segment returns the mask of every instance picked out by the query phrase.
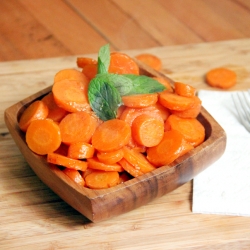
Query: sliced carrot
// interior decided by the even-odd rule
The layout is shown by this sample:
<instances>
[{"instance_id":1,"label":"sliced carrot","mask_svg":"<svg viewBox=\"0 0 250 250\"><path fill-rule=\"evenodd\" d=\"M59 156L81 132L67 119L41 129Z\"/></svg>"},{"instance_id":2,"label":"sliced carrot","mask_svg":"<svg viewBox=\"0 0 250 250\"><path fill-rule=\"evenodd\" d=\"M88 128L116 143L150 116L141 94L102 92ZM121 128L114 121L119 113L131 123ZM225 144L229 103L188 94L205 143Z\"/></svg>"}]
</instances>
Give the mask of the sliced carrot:
<instances>
[{"instance_id":1,"label":"sliced carrot","mask_svg":"<svg viewBox=\"0 0 250 250\"><path fill-rule=\"evenodd\" d=\"M124 105L128 107L137 108L141 108L150 106L156 104L158 100L158 94L156 93L153 93L149 94L140 94L136 95L122 96L122 100Z\"/></svg>"},{"instance_id":2,"label":"sliced carrot","mask_svg":"<svg viewBox=\"0 0 250 250\"><path fill-rule=\"evenodd\" d=\"M62 120L59 125L61 133L62 138L62 142L69 145L70 144L79 142L90 142L92 136L96 129L98 125L98 121L95 117L88 113L83 111L84 112L79 112L71 113L65 116Z\"/></svg>"},{"instance_id":3,"label":"sliced carrot","mask_svg":"<svg viewBox=\"0 0 250 250\"><path fill-rule=\"evenodd\" d=\"M130 163L125 159L124 158L120 160L119 163L125 171L129 173L131 176L136 177L140 176L144 174L139 168L136 168Z\"/></svg>"},{"instance_id":4,"label":"sliced carrot","mask_svg":"<svg viewBox=\"0 0 250 250\"><path fill-rule=\"evenodd\" d=\"M113 171L122 172L123 170L123 169L120 165L115 163L113 164L106 164L102 162L101 163L97 157L94 157L92 158L87 159L88 165L89 168L98 170L109 171Z\"/></svg>"},{"instance_id":5,"label":"sliced carrot","mask_svg":"<svg viewBox=\"0 0 250 250\"><path fill-rule=\"evenodd\" d=\"M154 69L158 71L162 69L162 62L160 58L152 54L148 53L144 53L142 54L136 55L135 58L149 66Z\"/></svg>"},{"instance_id":6,"label":"sliced carrot","mask_svg":"<svg viewBox=\"0 0 250 250\"><path fill-rule=\"evenodd\" d=\"M176 130L180 132L188 142L189 142L195 147L199 145L204 141L205 137L205 129L204 127L197 119L193 118L182 118L172 114L173 115L170 115L166 122L167 123L168 123L172 130Z\"/></svg>"},{"instance_id":7,"label":"sliced carrot","mask_svg":"<svg viewBox=\"0 0 250 250\"><path fill-rule=\"evenodd\" d=\"M191 97L195 96L196 92L196 88L193 87L193 86L179 82L175 82L174 85L175 93L181 96L190 97Z\"/></svg>"},{"instance_id":8,"label":"sliced carrot","mask_svg":"<svg viewBox=\"0 0 250 250\"><path fill-rule=\"evenodd\" d=\"M89 82L85 75L81 72L79 70L73 69L63 69L56 73L56 75L54 77L54 83L59 81L66 80L70 80L79 81L84 83L88 83Z\"/></svg>"},{"instance_id":9,"label":"sliced carrot","mask_svg":"<svg viewBox=\"0 0 250 250\"><path fill-rule=\"evenodd\" d=\"M92 139L92 145L99 151L103 152L107 152L120 149L128 143L131 137L131 129L129 125L125 122L121 120L117 119L113 119L104 122L100 125L97 128L94 133Z\"/></svg>"},{"instance_id":10,"label":"sliced carrot","mask_svg":"<svg viewBox=\"0 0 250 250\"><path fill-rule=\"evenodd\" d=\"M87 90L88 92L88 86L87 84L80 81L70 80L64 80L55 82L52 88L54 99L57 105L62 108L69 112L86 111L91 110L90 105L88 101Z\"/></svg>"},{"instance_id":11,"label":"sliced carrot","mask_svg":"<svg viewBox=\"0 0 250 250\"><path fill-rule=\"evenodd\" d=\"M90 80L94 78L96 76L97 72L97 64L89 64L85 66L84 66L82 70L82 73Z\"/></svg>"},{"instance_id":12,"label":"sliced carrot","mask_svg":"<svg viewBox=\"0 0 250 250\"><path fill-rule=\"evenodd\" d=\"M133 138L132 136L129 142L128 141L127 147L128 147L136 151L141 153L145 153L146 151L146 146L138 144Z\"/></svg>"},{"instance_id":13,"label":"sliced carrot","mask_svg":"<svg viewBox=\"0 0 250 250\"><path fill-rule=\"evenodd\" d=\"M86 186L92 189L103 189L115 186L118 184L119 184L119 176L118 172L114 171L110 171L108 172L95 170L95 171L86 176L85 180Z\"/></svg>"},{"instance_id":14,"label":"sliced carrot","mask_svg":"<svg viewBox=\"0 0 250 250\"><path fill-rule=\"evenodd\" d=\"M25 109L20 118L19 122L19 126L22 131L26 132L31 122L35 120L40 120L45 119L48 115L49 111L47 106L43 101L39 101L39 100L32 103Z\"/></svg>"},{"instance_id":15,"label":"sliced carrot","mask_svg":"<svg viewBox=\"0 0 250 250\"><path fill-rule=\"evenodd\" d=\"M170 93L166 91L162 91L164 92L159 93L159 101L162 105L171 110L185 110L193 106L195 101L194 100L193 98L189 97L180 96L174 93Z\"/></svg>"},{"instance_id":16,"label":"sliced carrot","mask_svg":"<svg viewBox=\"0 0 250 250\"><path fill-rule=\"evenodd\" d=\"M47 157L47 161L50 163L51 163L62 166L68 168L77 170L84 171L87 169L88 165L89 164L85 161L78 160L67 157L59 154L53 153L48 153Z\"/></svg>"},{"instance_id":17,"label":"sliced carrot","mask_svg":"<svg viewBox=\"0 0 250 250\"><path fill-rule=\"evenodd\" d=\"M83 178L85 179L87 176L88 175L95 171L94 169L87 168L85 171L81 172Z\"/></svg>"},{"instance_id":18,"label":"sliced carrot","mask_svg":"<svg viewBox=\"0 0 250 250\"><path fill-rule=\"evenodd\" d=\"M157 146L148 148L147 151L147 158L151 163L157 167L167 165L171 163L183 154L184 149L186 153L187 152L186 145L187 144L185 140L183 135L179 132L175 130L169 130L171 131L166 131L162 140ZM192 148L191 146L190 149Z\"/></svg>"},{"instance_id":19,"label":"sliced carrot","mask_svg":"<svg viewBox=\"0 0 250 250\"><path fill-rule=\"evenodd\" d=\"M68 157L75 159L85 159L90 158L94 156L95 151L94 147L90 144L86 142L84 142L78 141L80 142L76 142L69 145L68 152Z\"/></svg>"},{"instance_id":20,"label":"sliced carrot","mask_svg":"<svg viewBox=\"0 0 250 250\"><path fill-rule=\"evenodd\" d=\"M209 85L213 87L217 87L223 89L227 89L235 85L237 80L237 76L235 72L231 70L226 68L221 67L219 68L215 68L207 72L205 78L206 76L206 81Z\"/></svg>"},{"instance_id":21,"label":"sliced carrot","mask_svg":"<svg viewBox=\"0 0 250 250\"><path fill-rule=\"evenodd\" d=\"M163 138L164 132L164 121L159 119L157 119L151 116L146 114L143 114L135 118L132 124L132 136L135 141L139 144L148 147L156 146L161 140Z\"/></svg>"},{"instance_id":22,"label":"sliced carrot","mask_svg":"<svg viewBox=\"0 0 250 250\"><path fill-rule=\"evenodd\" d=\"M26 135L26 141L28 145L29 148L34 152L40 155L45 155L54 151L58 149L61 143L61 135L60 130L58 124L50 119L46 119L42 120L35 120L31 122L27 130Z\"/></svg>"},{"instance_id":23,"label":"sliced carrot","mask_svg":"<svg viewBox=\"0 0 250 250\"><path fill-rule=\"evenodd\" d=\"M79 172L78 170L66 168L62 171L68 176L68 177L78 184L82 186L86 185L85 184L85 182L83 178Z\"/></svg>"},{"instance_id":24,"label":"sliced carrot","mask_svg":"<svg viewBox=\"0 0 250 250\"><path fill-rule=\"evenodd\" d=\"M124 154L122 149L117 149L119 150L116 150L108 152L98 152L97 154L97 158L98 158L100 162L102 162L106 164L112 164L116 163L122 159Z\"/></svg>"},{"instance_id":25,"label":"sliced carrot","mask_svg":"<svg viewBox=\"0 0 250 250\"><path fill-rule=\"evenodd\" d=\"M93 59L94 58L82 57L77 57L77 62L76 62L78 67L80 68L84 68L86 65L93 64L97 64L97 60Z\"/></svg>"},{"instance_id":26,"label":"sliced carrot","mask_svg":"<svg viewBox=\"0 0 250 250\"><path fill-rule=\"evenodd\" d=\"M173 92L174 92L173 88L170 82L164 77L159 77L160 76L156 77L151 77L156 80L160 83L166 87L166 90L164 91Z\"/></svg>"},{"instance_id":27,"label":"sliced carrot","mask_svg":"<svg viewBox=\"0 0 250 250\"><path fill-rule=\"evenodd\" d=\"M110 55L110 60L109 73L124 74L132 74L139 75L139 68L135 61L130 57L127 55L123 53L117 52L112 52Z\"/></svg>"},{"instance_id":28,"label":"sliced carrot","mask_svg":"<svg viewBox=\"0 0 250 250\"><path fill-rule=\"evenodd\" d=\"M53 121L60 122L64 116L68 113L65 109L61 108L55 103L53 94L51 91L50 93L43 97L42 100L47 106L49 111L48 114L47 118L49 118L53 120Z\"/></svg>"}]
</instances>

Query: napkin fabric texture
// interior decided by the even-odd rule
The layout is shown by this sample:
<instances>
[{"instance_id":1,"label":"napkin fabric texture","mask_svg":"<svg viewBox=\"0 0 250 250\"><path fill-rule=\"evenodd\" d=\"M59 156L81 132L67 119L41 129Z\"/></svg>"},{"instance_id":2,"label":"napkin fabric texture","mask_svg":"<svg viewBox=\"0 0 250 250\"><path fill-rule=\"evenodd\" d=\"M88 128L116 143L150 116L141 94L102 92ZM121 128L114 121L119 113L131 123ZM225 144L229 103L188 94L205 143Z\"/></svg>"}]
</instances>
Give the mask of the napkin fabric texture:
<instances>
[{"instance_id":1,"label":"napkin fabric texture","mask_svg":"<svg viewBox=\"0 0 250 250\"><path fill-rule=\"evenodd\" d=\"M194 178L193 185L193 200L192 209L193 213L218 214L225 215L250 216L250 134L241 123L232 99L234 92L216 91L209 91L203 90L199 92L199 96L202 101L202 104L205 108L225 130L227 137L227 142L226 149L223 155L214 163L196 177Z\"/></svg>"}]
</instances>

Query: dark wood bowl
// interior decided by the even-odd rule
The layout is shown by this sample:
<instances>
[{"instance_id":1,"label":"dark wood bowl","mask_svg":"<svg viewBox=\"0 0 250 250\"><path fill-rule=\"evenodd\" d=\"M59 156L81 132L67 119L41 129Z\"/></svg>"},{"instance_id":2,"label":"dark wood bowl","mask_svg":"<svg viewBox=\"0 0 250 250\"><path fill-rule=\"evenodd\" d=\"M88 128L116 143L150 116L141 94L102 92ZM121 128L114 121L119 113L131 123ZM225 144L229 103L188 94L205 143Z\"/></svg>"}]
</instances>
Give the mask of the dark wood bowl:
<instances>
[{"instance_id":1,"label":"dark wood bowl","mask_svg":"<svg viewBox=\"0 0 250 250\"><path fill-rule=\"evenodd\" d=\"M50 86L8 108L5 112L5 122L13 138L29 165L41 180L66 202L90 220L96 222L110 218L142 206L156 198L164 195L184 184L192 179L214 162L223 154L226 146L226 136L225 132L222 128L206 110L202 107L198 120L204 125L206 133L205 141L200 145L186 154L180 157L171 164L167 166L163 166L151 172L130 180L111 188L99 190L92 190L76 184L59 169L56 166L48 164L45 157L33 153L28 147L25 141L25 134L19 129L18 122L20 116L25 108L34 101L41 98L46 94L52 90ZM144 65L142 65L138 62L142 74L150 76L163 76L163 74L159 73Z\"/></svg>"}]
</instances>

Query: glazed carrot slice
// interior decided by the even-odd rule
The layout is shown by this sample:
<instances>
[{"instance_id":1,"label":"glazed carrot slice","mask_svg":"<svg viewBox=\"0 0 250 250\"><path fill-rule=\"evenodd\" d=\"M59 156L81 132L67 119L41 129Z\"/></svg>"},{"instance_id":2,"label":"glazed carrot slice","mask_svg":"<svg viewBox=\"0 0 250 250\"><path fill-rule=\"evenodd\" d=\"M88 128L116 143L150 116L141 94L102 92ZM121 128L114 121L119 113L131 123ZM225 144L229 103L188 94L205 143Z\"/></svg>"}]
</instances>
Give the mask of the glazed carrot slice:
<instances>
[{"instance_id":1,"label":"glazed carrot slice","mask_svg":"<svg viewBox=\"0 0 250 250\"><path fill-rule=\"evenodd\" d=\"M156 80L167 88L166 89L165 91L172 92L174 92L173 88L170 82L164 77L151 77Z\"/></svg>"},{"instance_id":2,"label":"glazed carrot slice","mask_svg":"<svg viewBox=\"0 0 250 250\"><path fill-rule=\"evenodd\" d=\"M227 89L235 85L236 84L237 76L235 72L231 70L226 68L221 67L219 68L215 68L211 70L206 73L206 81L209 85L213 87L217 87L223 89Z\"/></svg>"},{"instance_id":3,"label":"glazed carrot slice","mask_svg":"<svg viewBox=\"0 0 250 250\"><path fill-rule=\"evenodd\" d=\"M57 105L62 108L69 112L85 111L91 110L90 105L88 101L87 90L88 92L88 86L87 84L80 81L73 80L69 80L65 79L60 81L55 82L52 88L54 99Z\"/></svg>"},{"instance_id":4,"label":"glazed carrot slice","mask_svg":"<svg viewBox=\"0 0 250 250\"><path fill-rule=\"evenodd\" d=\"M98 120L93 116L89 113L82 111L84 112L79 112L71 113L65 116L62 120L59 125L61 133L62 138L62 142L68 145L73 143L82 142L90 142L92 136L96 129L98 125Z\"/></svg>"},{"instance_id":5,"label":"glazed carrot slice","mask_svg":"<svg viewBox=\"0 0 250 250\"><path fill-rule=\"evenodd\" d=\"M82 73L90 80L94 78L96 76L97 72L97 64L89 64L85 66L84 66L82 70Z\"/></svg>"},{"instance_id":6,"label":"glazed carrot slice","mask_svg":"<svg viewBox=\"0 0 250 250\"><path fill-rule=\"evenodd\" d=\"M129 173L131 176L136 177L140 176L144 174L139 168L136 168L125 159L124 158L120 160L119 163L125 171Z\"/></svg>"},{"instance_id":7,"label":"glazed carrot slice","mask_svg":"<svg viewBox=\"0 0 250 250\"><path fill-rule=\"evenodd\" d=\"M184 148L186 153L187 152L186 145L187 144L185 140L183 135L178 131L174 130L169 130L171 131L166 131L162 140L157 146L151 147L147 149L147 158L151 163L157 167L167 165L171 163L184 153L183 152ZM192 147L191 145L190 150Z\"/></svg>"},{"instance_id":8,"label":"glazed carrot slice","mask_svg":"<svg viewBox=\"0 0 250 250\"><path fill-rule=\"evenodd\" d=\"M87 169L88 165L89 164L85 161L78 160L70 158L69 157L54 153L48 153L47 157L47 161L50 163L62 166L68 168L77 170L84 171Z\"/></svg>"},{"instance_id":9,"label":"glazed carrot slice","mask_svg":"<svg viewBox=\"0 0 250 250\"><path fill-rule=\"evenodd\" d=\"M108 152L98 152L97 154L97 158L98 158L100 162L102 162L106 164L112 164L116 163L122 159L124 154L122 149L117 149L119 150L116 150Z\"/></svg>"},{"instance_id":10,"label":"glazed carrot slice","mask_svg":"<svg viewBox=\"0 0 250 250\"><path fill-rule=\"evenodd\" d=\"M162 91L164 92L159 93L159 101L162 105L171 110L185 110L193 106L195 101L194 100L193 98L189 97L180 96L174 93L170 93L166 91Z\"/></svg>"},{"instance_id":11,"label":"glazed carrot slice","mask_svg":"<svg viewBox=\"0 0 250 250\"><path fill-rule=\"evenodd\" d=\"M136 54L135 58L140 61L144 63L154 69L158 71L162 69L162 62L160 58L155 55L148 53L145 53L137 55Z\"/></svg>"},{"instance_id":12,"label":"glazed carrot slice","mask_svg":"<svg viewBox=\"0 0 250 250\"><path fill-rule=\"evenodd\" d=\"M88 175L95 171L96 170L88 168L83 172L81 172L82 176L84 179L84 181L87 176Z\"/></svg>"},{"instance_id":13,"label":"glazed carrot slice","mask_svg":"<svg viewBox=\"0 0 250 250\"><path fill-rule=\"evenodd\" d=\"M195 88L190 85L179 82L175 82L174 85L175 93L181 96L190 97L191 97L195 96L196 92L196 88Z\"/></svg>"},{"instance_id":14,"label":"glazed carrot slice","mask_svg":"<svg viewBox=\"0 0 250 250\"><path fill-rule=\"evenodd\" d=\"M81 57L77 57L77 62L76 62L78 67L80 68L84 68L86 65L93 64L97 64L97 60L93 59L94 58Z\"/></svg>"},{"instance_id":15,"label":"glazed carrot slice","mask_svg":"<svg viewBox=\"0 0 250 250\"><path fill-rule=\"evenodd\" d=\"M40 120L45 119L48 115L49 111L47 106L43 101L39 101L39 100L32 103L25 109L20 118L19 122L19 126L22 131L26 132L31 122L35 120Z\"/></svg>"},{"instance_id":16,"label":"glazed carrot slice","mask_svg":"<svg viewBox=\"0 0 250 250\"><path fill-rule=\"evenodd\" d=\"M123 148L124 152L124 159L132 165L135 169L139 170L143 173L147 173L152 171L156 169L155 168L147 159L146 156L142 154L135 150L131 149L127 148L129 147L125 147ZM125 167L124 169L126 170Z\"/></svg>"},{"instance_id":17,"label":"glazed carrot slice","mask_svg":"<svg viewBox=\"0 0 250 250\"><path fill-rule=\"evenodd\" d=\"M85 186L85 182L83 178L79 172L78 170L66 168L63 171L66 175L76 183L82 186Z\"/></svg>"},{"instance_id":18,"label":"glazed carrot slice","mask_svg":"<svg viewBox=\"0 0 250 250\"><path fill-rule=\"evenodd\" d=\"M101 163L97 157L94 157L92 158L87 159L88 165L89 168L98 170L109 171L113 171L122 172L123 170L123 168L119 165L115 163L113 164L106 164L102 162Z\"/></svg>"},{"instance_id":19,"label":"glazed carrot slice","mask_svg":"<svg viewBox=\"0 0 250 250\"><path fill-rule=\"evenodd\" d=\"M54 100L53 94L51 91L50 93L43 97L42 100L47 106L49 111L48 114L47 118L49 118L53 120L53 121L60 122L64 116L68 113L65 109L61 108L56 104Z\"/></svg>"},{"instance_id":20,"label":"glazed carrot slice","mask_svg":"<svg viewBox=\"0 0 250 250\"><path fill-rule=\"evenodd\" d=\"M135 141L139 144L148 147L156 146L161 140L163 138L164 132L164 122L163 120L157 119L151 116L146 114L143 114L135 118L132 124L132 136Z\"/></svg>"},{"instance_id":21,"label":"glazed carrot slice","mask_svg":"<svg viewBox=\"0 0 250 250\"><path fill-rule=\"evenodd\" d=\"M113 119L104 122L96 129L92 137L92 145L99 151L103 152L107 152L120 149L128 143L131 137L131 127L125 122L121 120L117 119Z\"/></svg>"},{"instance_id":22,"label":"glazed carrot slice","mask_svg":"<svg viewBox=\"0 0 250 250\"><path fill-rule=\"evenodd\" d=\"M94 156L95 150L93 146L91 144L84 142L78 141L80 142L76 142L69 145L68 152L68 157L75 159L85 159L90 158Z\"/></svg>"},{"instance_id":23,"label":"glazed carrot slice","mask_svg":"<svg viewBox=\"0 0 250 250\"><path fill-rule=\"evenodd\" d=\"M34 152L40 155L45 155L58 149L61 143L61 135L60 130L58 124L50 119L46 119L42 120L35 120L31 122L27 130L26 135L26 141L29 148Z\"/></svg>"},{"instance_id":24,"label":"glazed carrot slice","mask_svg":"<svg viewBox=\"0 0 250 250\"><path fill-rule=\"evenodd\" d=\"M152 93L148 94L140 94L136 95L122 96L122 100L124 105L128 107L137 108L141 108L150 106L156 104L158 100L158 94L156 93Z\"/></svg>"},{"instance_id":25,"label":"glazed carrot slice","mask_svg":"<svg viewBox=\"0 0 250 250\"><path fill-rule=\"evenodd\" d=\"M85 180L86 186L92 189L103 189L115 186L118 184L119 184L119 176L118 172L114 171L110 171L108 172L95 170L95 171L86 176Z\"/></svg>"},{"instance_id":26,"label":"glazed carrot slice","mask_svg":"<svg viewBox=\"0 0 250 250\"><path fill-rule=\"evenodd\" d=\"M197 119L193 118L182 118L172 114L173 115L170 115L166 122L168 125L172 130L176 130L180 132L188 142L189 142L195 147L199 145L204 141L205 137L205 129L204 127Z\"/></svg>"},{"instance_id":27,"label":"glazed carrot slice","mask_svg":"<svg viewBox=\"0 0 250 250\"><path fill-rule=\"evenodd\" d=\"M135 61L130 57L127 55L123 53L117 52L112 52L110 55L110 60L109 73L124 74L132 74L139 75L139 68Z\"/></svg>"},{"instance_id":28,"label":"glazed carrot slice","mask_svg":"<svg viewBox=\"0 0 250 250\"><path fill-rule=\"evenodd\" d=\"M56 73L54 77L54 83L59 81L66 80L70 80L79 81L83 83L88 83L89 81L83 73L78 70L74 69L63 69Z\"/></svg>"}]
</instances>

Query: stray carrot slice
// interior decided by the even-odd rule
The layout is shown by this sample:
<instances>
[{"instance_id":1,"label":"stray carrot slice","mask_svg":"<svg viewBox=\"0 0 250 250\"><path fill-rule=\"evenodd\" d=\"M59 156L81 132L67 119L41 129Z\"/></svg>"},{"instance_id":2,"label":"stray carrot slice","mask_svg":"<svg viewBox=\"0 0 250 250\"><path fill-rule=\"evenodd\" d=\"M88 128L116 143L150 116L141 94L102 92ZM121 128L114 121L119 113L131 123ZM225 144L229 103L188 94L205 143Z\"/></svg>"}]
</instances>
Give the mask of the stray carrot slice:
<instances>
[{"instance_id":1,"label":"stray carrot slice","mask_svg":"<svg viewBox=\"0 0 250 250\"><path fill-rule=\"evenodd\" d=\"M141 168L136 168L130 163L125 159L124 158L120 160L119 163L125 171L129 173L131 176L136 177L140 176L144 174L140 169Z\"/></svg>"},{"instance_id":2,"label":"stray carrot slice","mask_svg":"<svg viewBox=\"0 0 250 250\"><path fill-rule=\"evenodd\" d=\"M82 186L86 185L85 184L85 182L83 178L79 172L78 171L78 170L66 168L63 171L68 177L78 184Z\"/></svg>"},{"instance_id":3,"label":"stray carrot slice","mask_svg":"<svg viewBox=\"0 0 250 250\"><path fill-rule=\"evenodd\" d=\"M69 80L65 79L60 81L55 82L52 88L54 99L57 105L62 108L69 112L85 111L91 110L90 105L88 101L87 90L88 92L88 86L86 83L79 81L73 80Z\"/></svg>"},{"instance_id":4,"label":"stray carrot slice","mask_svg":"<svg viewBox=\"0 0 250 250\"><path fill-rule=\"evenodd\" d=\"M47 161L50 163L51 163L62 166L67 168L84 171L87 169L88 165L89 164L85 161L78 160L67 157L59 154L53 153L48 153L47 157Z\"/></svg>"},{"instance_id":5,"label":"stray carrot slice","mask_svg":"<svg viewBox=\"0 0 250 250\"><path fill-rule=\"evenodd\" d=\"M110 55L110 60L109 73L124 74L132 74L139 75L139 68L135 61L130 57L127 55L123 53L117 52L112 52Z\"/></svg>"},{"instance_id":6,"label":"stray carrot slice","mask_svg":"<svg viewBox=\"0 0 250 250\"><path fill-rule=\"evenodd\" d=\"M70 143L68 150L68 157L75 159L85 159L93 157L95 151L94 147L90 144L85 142L76 142L71 144Z\"/></svg>"},{"instance_id":7,"label":"stray carrot slice","mask_svg":"<svg viewBox=\"0 0 250 250\"><path fill-rule=\"evenodd\" d=\"M89 168L98 170L109 171L113 171L122 172L123 170L123 168L119 165L115 163L113 164L106 164L102 162L101 163L97 157L94 157L92 158L87 159L88 165Z\"/></svg>"},{"instance_id":8,"label":"stray carrot slice","mask_svg":"<svg viewBox=\"0 0 250 250\"><path fill-rule=\"evenodd\" d=\"M27 129L32 121L36 120L40 120L45 119L48 115L49 111L47 106L43 101L39 101L39 100L32 103L25 109L20 118L19 122L19 126L22 131L26 133Z\"/></svg>"},{"instance_id":9,"label":"stray carrot slice","mask_svg":"<svg viewBox=\"0 0 250 250\"><path fill-rule=\"evenodd\" d=\"M92 145L99 151L103 152L107 152L120 149L128 143L131 137L131 129L129 125L125 122L121 120L117 119L113 119L104 122L96 129L92 137Z\"/></svg>"},{"instance_id":10,"label":"stray carrot slice","mask_svg":"<svg viewBox=\"0 0 250 250\"><path fill-rule=\"evenodd\" d=\"M170 164L180 156L184 153L183 152L184 148L186 153L187 152L186 147L186 142L183 135L179 132L175 130L169 130L171 131L166 131L162 140L157 146L151 147L147 149L147 159L154 165L158 167ZM191 146L190 149L192 148Z\"/></svg>"},{"instance_id":11,"label":"stray carrot slice","mask_svg":"<svg viewBox=\"0 0 250 250\"><path fill-rule=\"evenodd\" d=\"M63 69L56 73L55 77L54 78L54 83L59 81L66 80L70 80L79 81L84 83L88 83L89 82L85 75L81 72L79 70L73 69Z\"/></svg>"},{"instance_id":12,"label":"stray carrot slice","mask_svg":"<svg viewBox=\"0 0 250 250\"><path fill-rule=\"evenodd\" d=\"M235 85L236 83L237 76L235 72L229 69L221 67L222 68L216 68L211 70L207 72L206 77L206 81L209 85L213 87L217 87L223 89L227 89Z\"/></svg>"},{"instance_id":13,"label":"stray carrot slice","mask_svg":"<svg viewBox=\"0 0 250 250\"><path fill-rule=\"evenodd\" d=\"M176 95L177 94L181 96L190 97L191 97L195 96L196 92L196 88L195 88L190 85L179 82L175 82L174 87Z\"/></svg>"},{"instance_id":14,"label":"stray carrot slice","mask_svg":"<svg viewBox=\"0 0 250 250\"><path fill-rule=\"evenodd\" d=\"M176 130L180 132L188 142L189 142L195 147L199 145L204 141L205 137L205 129L204 127L197 119L193 118L182 118L172 114L173 115L170 115L166 122L167 123L168 123L172 130Z\"/></svg>"},{"instance_id":15,"label":"stray carrot slice","mask_svg":"<svg viewBox=\"0 0 250 250\"><path fill-rule=\"evenodd\" d=\"M45 155L54 151L58 149L61 143L61 135L60 130L58 124L50 119L46 119L42 120L35 120L31 122L27 130L26 135L26 141L28 145L29 148L34 152L40 155Z\"/></svg>"},{"instance_id":16,"label":"stray carrot slice","mask_svg":"<svg viewBox=\"0 0 250 250\"><path fill-rule=\"evenodd\" d=\"M156 146L161 140L163 138L164 132L164 121L162 120L157 119L151 116L146 114L139 115L141 116L136 117L132 124L132 136L135 141L139 144L148 147Z\"/></svg>"},{"instance_id":17,"label":"stray carrot slice","mask_svg":"<svg viewBox=\"0 0 250 250\"><path fill-rule=\"evenodd\" d=\"M135 58L149 66L154 69L158 71L162 69L162 62L160 58L152 54L146 53L142 53L144 54L140 54L136 56L135 57Z\"/></svg>"},{"instance_id":18,"label":"stray carrot slice","mask_svg":"<svg viewBox=\"0 0 250 250\"><path fill-rule=\"evenodd\" d=\"M122 149L117 149L119 150L116 150L108 152L98 152L97 154L97 158L98 158L100 162L102 162L106 164L112 164L116 163L122 159L124 154Z\"/></svg>"},{"instance_id":19,"label":"stray carrot slice","mask_svg":"<svg viewBox=\"0 0 250 250\"><path fill-rule=\"evenodd\" d=\"M160 83L166 87L166 90L164 91L173 92L174 92L171 84L165 77L151 77L156 80Z\"/></svg>"},{"instance_id":20,"label":"stray carrot slice","mask_svg":"<svg viewBox=\"0 0 250 250\"><path fill-rule=\"evenodd\" d=\"M150 106L156 104L156 103L158 100L158 94L156 93L152 93L150 94L140 94L136 95L122 96L122 100L124 105L128 107L137 108L141 108Z\"/></svg>"},{"instance_id":21,"label":"stray carrot slice","mask_svg":"<svg viewBox=\"0 0 250 250\"><path fill-rule=\"evenodd\" d=\"M195 101L194 100L193 98L189 97L180 96L174 93L170 93L166 91L162 91L164 92L159 93L159 101L162 105L171 110L185 110L193 106Z\"/></svg>"},{"instance_id":22,"label":"stray carrot slice","mask_svg":"<svg viewBox=\"0 0 250 250\"><path fill-rule=\"evenodd\" d=\"M90 80L94 78L96 76L97 72L97 64L89 64L85 66L84 66L82 70L82 73Z\"/></svg>"},{"instance_id":23,"label":"stray carrot slice","mask_svg":"<svg viewBox=\"0 0 250 250\"><path fill-rule=\"evenodd\" d=\"M97 60L93 59L94 58L81 57L77 57L77 65L79 68L83 68L87 65L92 64L97 64Z\"/></svg>"},{"instance_id":24,"label":"stray carrot slice","mask_svg":"<svg viewBox=\"0 0 250 250\"><path fill-rule=\"evenodd\" d=\"M68 113L65 109L61 108L56 104L54 100L53 94L51 91L50 93L43 97L42 100L47 106L49 111L48 114L47 118L49 118L53 120L53 121L60 122L64 116Z\"/></svg>"},{"instance_id":25,"label":"stray carrot slice","mask_svg":"<svg viewBox=\"0 0 250 250\"><path fill-rule=\"evenodd\" d=\"M94 171L86 176L85 181L87 187L94 189L103 189L115 186L118 184L119 184L119 176L118 172L114 171L109 171L109 172L94 170L96 171Z\"/></svg>"},{"instance_id":26,"label":"stray carrot slice","mask_svg":"<svg viewBox=\"0 0 250 250\"><path fill-rule=\"evenodd\" d=\"M123 148L124 152L124 159L132 165L135 169L139 170L143 173L147 173L152 171L156 169L155 168L148 160L145 155L142 154L135 150L125 147ZM124 169L126 170L125 167Z\"/></svg>"},{"instance_id":27,"label":"stray carrot slice","mask_svg":"<svg viewBox=\"0 0 250 250\"><path fill-rule=\"evenodd\" d=\"M71 113L65 116L62 120L59 125L61 133L62 138L62 142L69 145L70 144L79 142L90 142L92 136L96 129L98 125L98 121L95 117L88 113L83 111L84 112L79 112Z\"/></svg>"}]
</instances>

